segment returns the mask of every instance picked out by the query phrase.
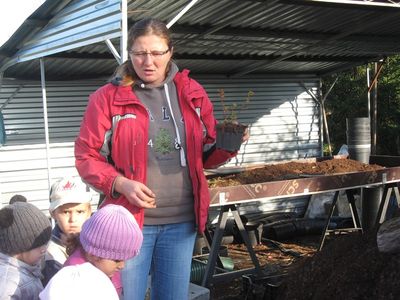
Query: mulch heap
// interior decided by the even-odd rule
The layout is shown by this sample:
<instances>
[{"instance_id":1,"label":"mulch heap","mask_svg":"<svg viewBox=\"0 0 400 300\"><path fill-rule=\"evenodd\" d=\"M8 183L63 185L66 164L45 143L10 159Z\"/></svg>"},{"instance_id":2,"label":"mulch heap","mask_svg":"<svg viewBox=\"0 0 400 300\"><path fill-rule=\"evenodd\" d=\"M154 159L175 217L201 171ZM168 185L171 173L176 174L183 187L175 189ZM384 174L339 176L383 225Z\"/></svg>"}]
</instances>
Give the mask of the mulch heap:
<instances>
[{"instance_id":1,"label":"mulch heap","mask_svg":"<svg viewBox=\"0 0 400 300\"><path fill-rule=\"evenodd\" d=\"M364 172L382 169L385 167L373 164L366 164L350 159L330 159L319 162L303 162L293 161L285 163L272 164L259 168L250 169L239 173L222 176L218 176L208 179L210 189L211 188L229 186L235 186L239 185L282 180L298 178L302 175L322 175L355 172Z\"/></svg>"},{"instance_id":2,"label":"mulch heap","mask_svg":"<svg viewBox=\"0 0 400 300\"><path fill-rule=\"evenodd\" d=\"M383 299L400 299L400 281L399 277L400 263L400 254L390 254L378 252L375 233L359 234L355 233L335 237L327 243L321 251L310 257L294 265L292 270L278 290L277 299L281 300L334 299L346 300L351 299Z\"/></svg>"}]
</instances>

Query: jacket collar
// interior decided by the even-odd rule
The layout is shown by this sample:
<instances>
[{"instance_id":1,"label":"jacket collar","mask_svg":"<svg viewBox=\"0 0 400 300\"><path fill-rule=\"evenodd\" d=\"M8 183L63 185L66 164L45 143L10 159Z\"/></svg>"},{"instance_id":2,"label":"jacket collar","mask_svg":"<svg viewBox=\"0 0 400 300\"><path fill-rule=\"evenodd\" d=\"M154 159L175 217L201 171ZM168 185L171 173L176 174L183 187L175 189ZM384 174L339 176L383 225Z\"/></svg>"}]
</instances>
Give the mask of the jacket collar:
<instances>
[{"instance_id":1,"label":"jacket collar","mask_svg":"<svg viewBox=\"0 0 400 300\"><path fill-rule=\"evenodd\" d=\"M113 102L114 105L126 105L131 104L140 103L140 101L134 93L133 93L131 85L125 86L120 86L122 85L114 87L116 88L116 90Z\"/></svg>"}]
</instances>

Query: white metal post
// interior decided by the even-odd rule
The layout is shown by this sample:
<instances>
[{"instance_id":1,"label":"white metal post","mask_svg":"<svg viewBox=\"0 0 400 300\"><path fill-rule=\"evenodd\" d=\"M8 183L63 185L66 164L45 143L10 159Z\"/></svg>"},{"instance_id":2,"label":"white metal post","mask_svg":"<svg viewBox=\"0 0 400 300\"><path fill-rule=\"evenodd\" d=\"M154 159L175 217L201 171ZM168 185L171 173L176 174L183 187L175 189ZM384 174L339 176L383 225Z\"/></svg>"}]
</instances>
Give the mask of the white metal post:
<instances>
[{"instance_id":1,"label":"white metal post","mask_svg":"<svg viewBox=\"0 0 400 300\"><path fill-rule=\"evenodd\" d=\"M371 123L371 108L370 91L370 70L368 66L366 68L367 84L367 101L368 113L368 117Z\"/></svg>"},{"instance_id":2,"label":"white metal post","mask_svg":"<svg viewBox=\"0 0 400 300\"><path fill-rule=\"evenodd\" d=\"M0 72L0 93L2 89L3 80L4 76L4 71Z\"/></svg>"},{"instance_id":3,"label":"white metal post","mask_svg":"<svg viewBox=\"0 0 400 300\"><path fill-rule=\"evenodd\" d=\"M128 58L127 42L128 36L128 15L127 0L121 0L121 31L120 48L121 64L127 60Z\"/></svg>"},{"instance_id":4,"label":"white metal post","mask_svg":"<svg viewBox=\"0 0 400 300\"><path fill-rule=\"evenodd\" d=\"M45 80L45 70L43 58L40 58L41 83L42 92L43 108L44 117L45 135L46 149L47 167L48 187L49 191L51 187L51 175L50 156L49 135L48 124L47 103L46 89Z\"/></svg>"}]
</instances>

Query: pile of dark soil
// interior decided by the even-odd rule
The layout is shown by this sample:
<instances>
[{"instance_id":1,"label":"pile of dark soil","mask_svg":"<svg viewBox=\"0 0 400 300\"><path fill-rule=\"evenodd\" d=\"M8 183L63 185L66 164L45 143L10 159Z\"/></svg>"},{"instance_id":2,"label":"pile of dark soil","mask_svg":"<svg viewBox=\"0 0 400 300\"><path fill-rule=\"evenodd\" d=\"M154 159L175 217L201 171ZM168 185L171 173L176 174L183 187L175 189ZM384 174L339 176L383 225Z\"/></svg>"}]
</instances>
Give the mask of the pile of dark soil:
<instances>
[{"instance_id":1,"label":"pile of dark soil","mask_svg":"<svg viewBox=\"0 0 400 300\"><path fill-rule=\"evenodd\" d=\"M232 186L272 181L298 178L302 175L321 175L336 174L354 172L362 172L378 170L385 168L381 166L365 164L351 159L330 159L319 162L303 162L293 161L285 163L273 164L259 168L251 169L238 173L225 176L219 176L209 179L209 187L211 188L215 187Z\"/></svg>"},{"instance_id":2,"label":"pile of dark soil","mask_svg":"<svg viewBox=\"0 0 400 300\"><path fill-rule=\"evenodd\" d=\"M318 246L319 237L315 236L308 236L281 243L281 246L300 255L293 255L282 251L276 247L268 244L258 244L253 247L258 260L265 273L271 273L276 274L284 272L292 265L314 254ZM266 288L261 280L250 289L246 287L246 283L244 279L240 277L233 280L225 282L219 282L211 285L210 290L210 299L217 300L239 300L264 299ZM254 267L247 250L244 244L233 244L227 244L228 256L233 260L234 270L241 270Z\"/></svg>"},{"instance_id":3,"label":"pile of dark soil","mask_svg":"<svg viewBox=\"0 0 400 300\"><path fill-rule=\"evenodd\" d=\"M398 275L400 268L400 254L387 254L379 252L376 243L376 235L372 233L361 235L356 233L336 237L324 246L322 250L314 255L294 265L290 274L279 289L277 299L281 300L310 299L343 299L400 299L400 282Z\"/></svg>"},{"instance_id":4,"label":"pile of dark soil","mask_svg":"<svg viewBox=\"0 0 400 300\"><path fill-rule=\"evenodd\" d=\"M255 247L256 254L262 266L267 269L276 268L283 270L287 273L281 285L273 292L273 296L265 294L267 290L262 281L253 291L256 295L249 296L244 289L243 279L239 278L229 282L215 284L210 287L211 299L218 300L260 299L283 300L350 300L354 299L361 300L368 299L389 300L400 299L400 281L397 276L400 269L400 254L387 254L379 252L376 243L376 235L372 233L364 234L351 233L347 234L330 236L320 252L316 251L319 237L315 236L304 237L300 239L282 243L283 246L302 254L301 258L283 253L275 248L264 245L259 245ZM235 263L235 269L253 267L244 246L245 245L230 245L228 250Z\"/></svg>"}]
</instances>

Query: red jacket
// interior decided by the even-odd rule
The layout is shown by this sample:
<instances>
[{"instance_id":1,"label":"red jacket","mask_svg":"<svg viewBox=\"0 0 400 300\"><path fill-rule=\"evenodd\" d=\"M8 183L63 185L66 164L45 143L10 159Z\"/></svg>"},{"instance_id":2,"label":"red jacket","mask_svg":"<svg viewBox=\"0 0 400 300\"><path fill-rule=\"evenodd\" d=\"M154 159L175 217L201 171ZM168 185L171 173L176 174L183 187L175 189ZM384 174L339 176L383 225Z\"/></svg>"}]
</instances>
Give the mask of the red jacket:
<instances>
[{"instance_id":1,"label":"red jacket","mask_svg":"<svg viewBox=\"0 0 400 300\"><path fill-rule=\"evenodd\" d=\"M110 203L122 205L134 215L140 226L143 226L144 210L131 204L123 195L112 199L113 182L118 175L122 175L130 179L146 184L147 150L149 116L145 108L133 92L131 86L116 86L110 83L100 88L90 96L88 106L82 122L79 135L75 142L75 149L76 167L80 175L86 182L106 195L104 206ZM177 73L174 80L177 90L179 102L185 126L187 150L186 154L194 195L194 209L199 233L203 232L207 221L209 204L210 200L208 186L203 169L216 167L237 154L213 148L216 135L215 127L216 121L213 115L213 107L205 91L199 83L188 77L189 71L185 70L181 73ZM204 153L203 148L211 148Z\"/></svg>"}]
</instances>

